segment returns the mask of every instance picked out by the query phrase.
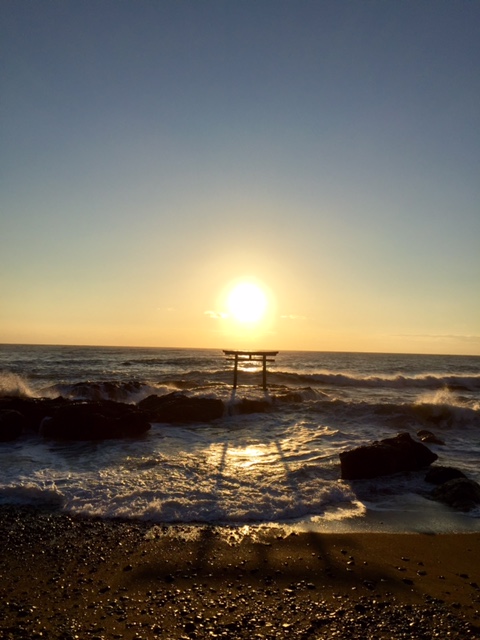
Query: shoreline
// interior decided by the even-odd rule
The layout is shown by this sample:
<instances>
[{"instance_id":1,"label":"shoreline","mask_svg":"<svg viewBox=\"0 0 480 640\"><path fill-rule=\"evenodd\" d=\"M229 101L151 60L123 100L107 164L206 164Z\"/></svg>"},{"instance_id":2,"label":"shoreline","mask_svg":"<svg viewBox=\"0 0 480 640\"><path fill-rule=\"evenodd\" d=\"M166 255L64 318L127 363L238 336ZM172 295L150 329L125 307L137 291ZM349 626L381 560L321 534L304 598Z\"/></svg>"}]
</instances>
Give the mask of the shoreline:
<instances>
[{"instance_id":1,"label":"shoreline","mask_svg":"<svg viewBox=\"0 0 480 640\"><path fill-rule=\"evenodd\" d=\"M435 637L480 638L480 533L454 533L314 532L292 533L284 537L263 532L261 538L235 537L233 527L163 525L156 523L79 517L26 507L4 506L0 508L1 570L0 637L12 640L25 637L70 640L89 638L97 640L164 638L316 638L431 638Z\"/></svg>"}]
</instances>

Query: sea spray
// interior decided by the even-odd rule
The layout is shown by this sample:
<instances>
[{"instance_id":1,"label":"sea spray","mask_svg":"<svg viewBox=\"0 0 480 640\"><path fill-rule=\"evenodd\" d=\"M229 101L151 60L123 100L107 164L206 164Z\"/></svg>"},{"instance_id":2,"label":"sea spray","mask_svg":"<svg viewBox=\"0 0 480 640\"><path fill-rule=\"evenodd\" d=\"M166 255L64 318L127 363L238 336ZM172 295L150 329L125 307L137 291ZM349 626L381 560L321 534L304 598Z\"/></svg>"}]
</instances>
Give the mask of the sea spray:
<instances>
[{"instance_id":1,"label":"sea spray","mask_svg":"<svg viewBox=\"0 0 480 640\"><path fill-rule=\"evenodd\" d=\"M32 390L26 379L19 375L8 371L0 371L0 396L22 397L23 398L32 396L33 394Z\"/></svg>"}]
</instances>

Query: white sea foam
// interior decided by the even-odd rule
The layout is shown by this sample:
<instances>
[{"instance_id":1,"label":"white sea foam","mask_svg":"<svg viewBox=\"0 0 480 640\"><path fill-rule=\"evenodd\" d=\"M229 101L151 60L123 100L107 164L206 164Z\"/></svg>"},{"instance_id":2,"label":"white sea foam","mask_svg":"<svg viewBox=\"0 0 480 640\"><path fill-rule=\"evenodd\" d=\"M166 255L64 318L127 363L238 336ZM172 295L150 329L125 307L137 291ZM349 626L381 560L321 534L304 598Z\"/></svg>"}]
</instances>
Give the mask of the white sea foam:
<instances>
[{"instance_id":1,"label":"white sea foam","mask_svg":"<svg viewBox=\"0 0 480 640\"><path fill-rule=\"evenodd\" d=\"M25 482L7 485L0 484L0 504L11 504L28 505L50 507L63 507L64 503L64 496L53 483L50 487L46 486L41 486L32 482Z\"/></svg>"}]
</instances>

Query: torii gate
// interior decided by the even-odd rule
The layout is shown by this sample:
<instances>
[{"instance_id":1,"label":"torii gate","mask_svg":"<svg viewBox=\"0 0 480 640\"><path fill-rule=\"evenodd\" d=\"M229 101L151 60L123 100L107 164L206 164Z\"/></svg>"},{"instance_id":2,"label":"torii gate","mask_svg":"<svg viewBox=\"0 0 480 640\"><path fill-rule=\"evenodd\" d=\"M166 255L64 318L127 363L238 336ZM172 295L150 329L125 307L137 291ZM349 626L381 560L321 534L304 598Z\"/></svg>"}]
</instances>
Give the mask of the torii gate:
<instances>
[{"instance_id":1,"label":"torii gate","mask_svg":"<svg viewBox=\"0 0 480 640\"><path fill-rule=\"evenodd\" d=\"M263 388L265 392L267 388L266 379L266 372L267 374L266 366L267 362L274 362L274 358L278 353L278 351L257 351L235 350L222 350L226 356L230 356L229 359L234 361L234 370L233 389L237 389L238 371L238 363L247 361L262 362L263 370L262 374Z\"/></svg>"}]
</instances>

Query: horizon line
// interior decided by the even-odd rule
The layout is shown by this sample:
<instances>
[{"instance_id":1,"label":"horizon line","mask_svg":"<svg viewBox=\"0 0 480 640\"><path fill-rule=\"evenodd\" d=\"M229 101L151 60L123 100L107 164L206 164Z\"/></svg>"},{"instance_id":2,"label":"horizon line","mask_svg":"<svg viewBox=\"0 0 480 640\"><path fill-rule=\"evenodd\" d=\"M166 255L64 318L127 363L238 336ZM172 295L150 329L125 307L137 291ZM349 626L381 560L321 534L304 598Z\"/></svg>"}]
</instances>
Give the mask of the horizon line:
<instances>
[{"instance_id":1,"label":"horizon line","mask_svg":"<svg viewBox=\"0 0 480 640\"><path fill-rule=\"evenodd\" d=\"M76 344L60 343L0 342L0 347L7 346L30 347L58 347L99 348L124 349L157 349L170 350L223 351L223 347L195 347L187 346L183 347L175 346L160 346L103 344ZM374 351L322 349L278 349L278 352L315 353L344 354L385 355L422 356L479 358L480 354L439 353L412 352L392 351Z\"/></svg>"}]
</instances>

